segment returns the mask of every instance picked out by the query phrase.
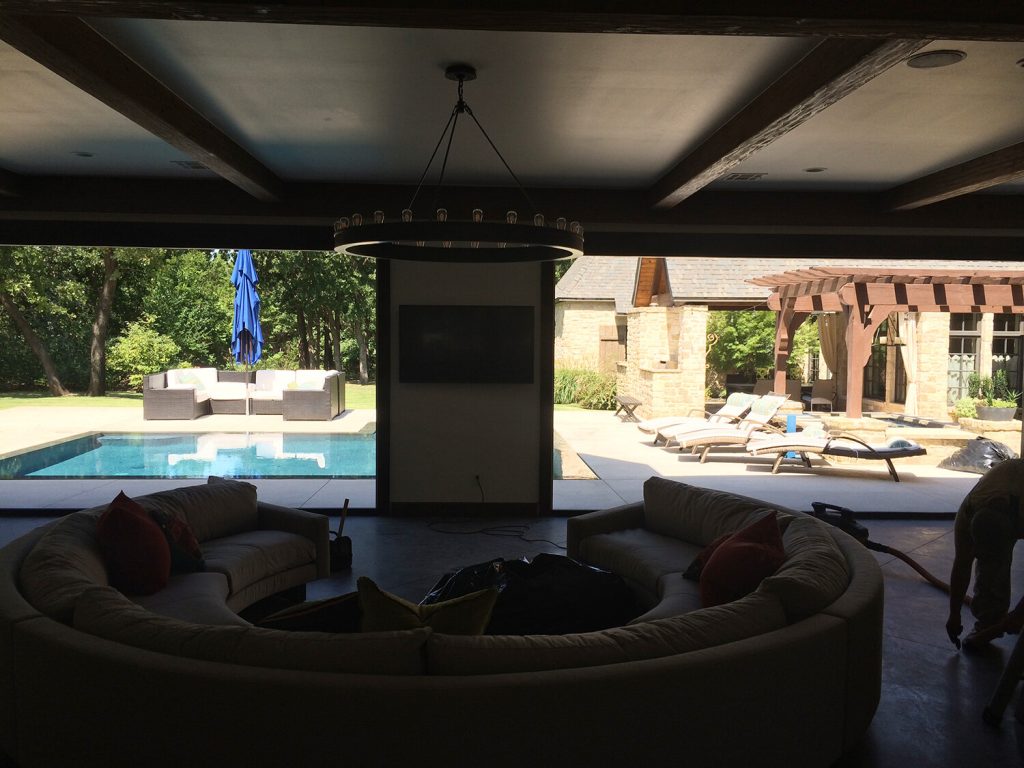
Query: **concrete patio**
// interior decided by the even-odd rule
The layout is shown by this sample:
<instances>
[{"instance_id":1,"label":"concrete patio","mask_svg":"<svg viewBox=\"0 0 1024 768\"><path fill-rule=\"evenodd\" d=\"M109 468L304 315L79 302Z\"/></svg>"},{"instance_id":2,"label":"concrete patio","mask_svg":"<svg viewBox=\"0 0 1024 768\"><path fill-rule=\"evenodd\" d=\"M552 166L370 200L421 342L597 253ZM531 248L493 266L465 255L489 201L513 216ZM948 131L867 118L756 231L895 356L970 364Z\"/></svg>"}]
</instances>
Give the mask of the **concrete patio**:
<instances>
[{"instance_id":1,"label":"concrete patio","mask_svg":"<svg viewBox=\"0 0 1024 768\"><path fill-rule=\"evenodd\" d=\"M715 452L704 465L687 452L651 446L651 438L609 412L558 410L554 415L557 446L568 447L561 462L568 478L586 476L588 467L597 478L554 481L554 509L559 512L599 509L641 499L643 481L655 474L705 486L754 496L799 509L810 509L810 501L823 501L849 507L860 513L902 514L922 516L951 515L977 479L976 475L939 469L928 464L895 462L902 482L892 483L882 462L856 461L842 464L817 462L811 470L790 462L775 476L770 473L771 459L751 459L744 453ZM209 432L362 433L373 429L374 410L349 410L330 422L284 422L280 416L211 415L190 421L144 421L140 408L47 407L25 406L4 410L0 416L0 458L94 432ZM192 479L105 479L36 479L0 481L0 510L69 510L105 503L121 488L131 495L197 482ZM346 497L354 510L374 509L374 480L322 479L255 479L261 497L278 504L329 511L339 509Z\"/></svg>"}]
</instances>

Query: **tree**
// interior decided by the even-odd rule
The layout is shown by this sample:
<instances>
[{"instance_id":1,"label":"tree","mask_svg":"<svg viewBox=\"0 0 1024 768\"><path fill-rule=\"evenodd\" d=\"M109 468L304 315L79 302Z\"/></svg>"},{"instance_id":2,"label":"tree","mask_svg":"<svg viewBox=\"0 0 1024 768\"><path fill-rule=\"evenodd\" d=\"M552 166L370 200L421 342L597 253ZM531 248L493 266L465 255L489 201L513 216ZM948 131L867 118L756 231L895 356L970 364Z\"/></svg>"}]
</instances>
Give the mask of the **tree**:
<instances>
[{"instance_id":1,"label":"tree","mask_svg":"<svg viewBox=\"0 0 1024 768\"><path fill-rule=\"evenodd\" d=\"M776 323L776 313L769 311L717 311L709 313L708 333L718 334L719 340L708 352L707 359L711 369L722 376L732 373L739 373L751 378L766 377L774 368L774 350ZM795 334L790 360L791 368L797 368L801 357L810 350L816 350L818 344L815 321L811 319L802 324Z\"/></svg>"},{"instance_id":2,"label":"tree","mask_svg":"<svg viewBox=\"0 0 1024 768\"><path fill-rule=\"evenodd\" d=\"M145 313L152 317L152 326L158 333L170 337L180 347L184 362L197 365L213 366L224 365L230 360L230 351L234 289L230 282L232 262L227 254L189 250L164 253L154 271L143 305Z\"/></svg>"},{"instance_id":3,"label":"tree","mask_svg":"<svg viewBox=\"0 0 1024 768\"><path fill-rule=\"evenodd\" d=\"M338 370L354 370L361 383L368 383L370 375L370 360L376 325L375 267L371 260L345 257L332 253L284 251L254 253L261 276L261 297L265 297L264 307L270 306L288 315L287 319L279 315L270 332L274 338L287 332L289 338L297 338L299 357L304 367L332 364ZM264 324L264 337L268 337L268 325ZM347 354L350 349L354 358L350 363Z\"/></svg>"},{"instance_id":4,"label":"tree","mask_svg":"<svg viewBox=\"0 0 1024 768\"><path fill-rule=\"evenodd\" d=\"M67 307L56 300L57 295L68 298L77 293L78 285L68 279L65 268L70 266L57 250L56 254L39 247L13 247L0 250L0 304L22 336L42 368L47 386L53 395L62 396L70 394L64 384L49 348L47 339L36 329L52 324L55 315L69 320L73 313L67 312ZM62 323L66 332L70 323Z\"/></svg>"}]
</instances>

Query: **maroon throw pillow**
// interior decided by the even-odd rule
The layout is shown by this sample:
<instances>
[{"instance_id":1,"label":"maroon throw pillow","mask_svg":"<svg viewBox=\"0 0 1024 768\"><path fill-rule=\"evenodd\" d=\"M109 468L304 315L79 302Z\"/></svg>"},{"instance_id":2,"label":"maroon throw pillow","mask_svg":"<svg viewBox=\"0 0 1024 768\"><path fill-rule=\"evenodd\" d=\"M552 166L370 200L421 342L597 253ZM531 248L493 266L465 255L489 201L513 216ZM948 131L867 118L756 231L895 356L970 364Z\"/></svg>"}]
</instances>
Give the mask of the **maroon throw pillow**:
<instances>
[{"instance_id":1,"label":"maroon throw pillow","mask_svg":"<svg viewBox=\"0 0 1024 768\"><path fill-rule=\"evenodd\" d=\"M754 591L763 579L773 574L783 563L786 557L778 524L775 514L770 514L734 533L715 548L703 568L699 583L702 605L708 607L734 601Z\"/></svg>"},{"instance_id":2,"label":"maroon throw pillow","mask_svg":"<svg viewBox=\"0 0 1024 768\"><path fill-rule=\"evenodd\" d=\"M683 578L695 581L699 581L702 572L708 560L715 550L725 541L734 534L728 533L720 536L715 539L706 546L689 565L683 574Z\"/></svg>"},{"instance_id":3,"label":"maroon throw pillow","mask_svg":"<svg viewBox=\"0 0 1024 768\"><path fill-rule=\"evenodd\" d=\"M111 585L127 594L151 594L165 587L169 579L171 560L169 546L163 532L139 504L121 491L98 520L97 527L98 544L107 568Z\"/></svg>"},{"instance_id":4,"label":"maroon throw pillow","mask_svg":"<svg viewBox=\"0 0 1024 768\"><path fill-rule=\"evenodd\" d=\"M167 510L156 509L151 511L150 515L163 532L169 546L171 561L171 573L191 573L205 570L205 561L197 538L188 523Z\"/></svg>"}]
</instances>

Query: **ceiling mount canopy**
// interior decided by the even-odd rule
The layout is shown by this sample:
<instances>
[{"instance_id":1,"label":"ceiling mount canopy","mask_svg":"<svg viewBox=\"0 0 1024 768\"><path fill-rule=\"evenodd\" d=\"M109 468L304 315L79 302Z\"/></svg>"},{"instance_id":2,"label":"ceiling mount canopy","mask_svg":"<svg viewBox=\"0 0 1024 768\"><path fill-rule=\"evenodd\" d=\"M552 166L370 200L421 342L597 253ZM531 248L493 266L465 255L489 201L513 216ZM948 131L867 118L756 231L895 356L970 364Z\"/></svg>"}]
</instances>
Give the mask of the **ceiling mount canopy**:
<instances>
[{"instance_id":1,"label":"ceiling mount canopy","mask_svg":"<svg viewBox=\"0 0 1024 768\"><path fill-rule=\"evenodd\" d=\"M369 222L359 212L337 220L334 229L335 250L343 254L363 257L422 261L487 263L496 262L540 262L574 258L583 254L583 229L579 222L558 218L550 226L536 207L520 181L464 99L464 83L477 79L476 69L461 63L447 66L445 77L458 83L458 99L423 171L409 205L401 212L399 220L387 221L383 211L374 211ZM437 206L459 117L464 114L470 117L515 182L532 216L532 223L519 223L518 211L508 210L501 221L488 221L481 207L473 208L465 219L449 219L448 210ZM425 179L443 143L445 147L430 218L415 219L414 207Z\"/></svg>"}]
</instances>

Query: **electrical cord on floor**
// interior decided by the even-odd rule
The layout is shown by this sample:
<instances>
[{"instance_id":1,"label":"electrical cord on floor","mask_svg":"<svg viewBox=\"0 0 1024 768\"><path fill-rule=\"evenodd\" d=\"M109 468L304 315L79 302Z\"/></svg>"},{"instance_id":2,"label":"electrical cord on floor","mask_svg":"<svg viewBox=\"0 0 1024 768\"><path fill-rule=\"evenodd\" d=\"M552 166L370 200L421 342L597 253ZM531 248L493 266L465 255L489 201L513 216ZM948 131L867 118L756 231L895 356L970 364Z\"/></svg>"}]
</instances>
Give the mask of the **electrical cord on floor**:
<instances>
[{"instance_id":1,"label":"electrical cord on floor","mask_svg":"<svg viewBox=\"0 0 1024 768\"><path fill-rule=\"evenodd\" d=\"M565 546L549 539L543 538L527 538L526 534L530 532L530 524L509 524L489 526L468 530L457 530L447 529L440 526L451 526L466 522L462 520L438 520L427 522L427 527L431 530L442 534L459 535L474 535L478 534L502 537L516 538L528 543L545 543L565 551Z\"/></svg>"}]
</instances>

